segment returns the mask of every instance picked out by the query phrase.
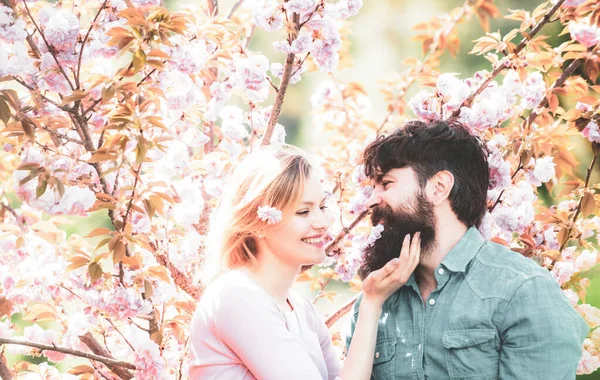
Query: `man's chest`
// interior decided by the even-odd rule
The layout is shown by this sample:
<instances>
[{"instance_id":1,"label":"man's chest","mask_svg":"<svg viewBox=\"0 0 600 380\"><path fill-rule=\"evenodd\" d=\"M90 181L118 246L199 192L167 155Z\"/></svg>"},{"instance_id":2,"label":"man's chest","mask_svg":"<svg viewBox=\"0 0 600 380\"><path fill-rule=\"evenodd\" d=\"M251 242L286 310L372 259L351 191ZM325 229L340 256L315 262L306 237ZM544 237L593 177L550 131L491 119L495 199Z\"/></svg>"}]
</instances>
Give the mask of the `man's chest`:
<instances>
[{"instance_id":1,"label":"man's chest","mask_svg":"<svg viewBox=\"0 0 600 380\"><path fill-rule=\"evenodd\" d=\"M472 292L457 284L432 291L424 301L412 288L400 293L396 301L390 308L384 308L379 327L372 379L382 380L401 379L457 379L466 378L493 379L497 378L500 347L500 339L497 331L495 317L500 306L497 299L482 299Z\"/></svg>"}]
</instances>

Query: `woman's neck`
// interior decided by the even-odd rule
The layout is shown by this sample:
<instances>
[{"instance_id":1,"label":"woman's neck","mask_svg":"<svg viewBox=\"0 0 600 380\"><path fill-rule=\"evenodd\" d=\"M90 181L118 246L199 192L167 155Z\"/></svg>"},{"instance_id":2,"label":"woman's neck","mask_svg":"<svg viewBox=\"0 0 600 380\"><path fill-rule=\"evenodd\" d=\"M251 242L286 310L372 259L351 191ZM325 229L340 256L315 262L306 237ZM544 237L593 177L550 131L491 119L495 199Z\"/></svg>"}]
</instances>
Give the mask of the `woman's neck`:
<instances>
[{"instance_id":1,"label":"woman's neck","mask_svg":"<svg viewBox=\"0 0 600 380\"><path fill-rule=\"evenodd\" d=\"M264 289L275 301L278 305L286 310L290 309L288 301L289 291L300 268L291 267L273 259L269 259L264 256L258 260L256 265L244 269L243 271L249 275L251 279Z\"/></svg>"}]
</instances>

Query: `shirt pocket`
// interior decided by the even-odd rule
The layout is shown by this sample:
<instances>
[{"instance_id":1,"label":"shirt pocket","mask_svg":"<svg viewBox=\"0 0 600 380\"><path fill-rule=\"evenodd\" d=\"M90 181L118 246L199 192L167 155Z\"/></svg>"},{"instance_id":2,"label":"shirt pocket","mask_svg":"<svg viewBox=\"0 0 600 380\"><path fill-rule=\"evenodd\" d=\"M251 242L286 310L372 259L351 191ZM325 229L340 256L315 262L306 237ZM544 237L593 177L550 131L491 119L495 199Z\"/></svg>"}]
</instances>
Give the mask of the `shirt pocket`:
<instances>
[{"instance_id":1,"label":"shirt pocket","mask_svg":"<svg viewBox=\"0 0 600 380\"><path fill-rule=\"evenodd\" d=\"M376 343L371 380L394 380L394 366L395 368L394 358L396 350L397 338L378 338Z\"/></svg>"},{"instance_id":2,"label":"shirt pocket","mask_svg":"<svg viewBox=\"0 0 600 380\"><path fill-rule=\"evenodd\" d=\"M496 330L483 328L477 329L447 330L442 337L442 341L445 351L448 373L451 379L495 379L498 377L499 363L499 355L496 345Z\"/></svg>"}]
</instances>

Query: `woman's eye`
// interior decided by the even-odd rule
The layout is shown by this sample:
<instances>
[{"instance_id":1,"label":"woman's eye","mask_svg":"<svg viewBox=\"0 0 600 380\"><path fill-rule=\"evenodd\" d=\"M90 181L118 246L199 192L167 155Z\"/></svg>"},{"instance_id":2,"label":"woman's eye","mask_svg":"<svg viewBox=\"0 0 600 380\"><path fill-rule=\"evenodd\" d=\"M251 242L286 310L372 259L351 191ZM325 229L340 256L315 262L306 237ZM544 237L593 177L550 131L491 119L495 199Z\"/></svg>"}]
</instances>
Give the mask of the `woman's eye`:
<instances>
[{"instance_id":1,"label":"woman's eye","mask_svg":"<svg viewBox=\"0 0 600 380\"><path fill-rule=\"evenodd\" d=\"M319 207L321 208L319 209L324 210L328 208L326 205L325 205Z\"/></svg>"},{"instance_id":2,"label":"woman's eye","mask_svg":"<svg viewBox=\"0 0 600 380\"><path fill-rule=\"evenodd\" d=\"M309 211L307 210L303 210L305 211L299 211L295 214L298 215L307 215Z\"/></svg>"}]
</instances>

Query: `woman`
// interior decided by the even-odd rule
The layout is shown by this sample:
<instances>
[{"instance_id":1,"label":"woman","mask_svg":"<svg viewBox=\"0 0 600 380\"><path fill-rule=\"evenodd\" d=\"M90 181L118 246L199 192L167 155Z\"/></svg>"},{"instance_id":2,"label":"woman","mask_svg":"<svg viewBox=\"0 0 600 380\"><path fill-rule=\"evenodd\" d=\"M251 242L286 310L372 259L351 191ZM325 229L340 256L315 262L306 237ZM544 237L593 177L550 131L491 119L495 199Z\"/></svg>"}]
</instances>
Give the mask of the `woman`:
<instances>
[{"instance_id":1,"label":"woman","mask_svg":"<svg viewBox=\"0 0 600 380\"><path fill-rule=\"evenodd\" d=\"M294 279L303 265L321 263L325 258L326 235L331 219L324 211L326 198L321 182L302 151L291 146L276 148L264 148L245 157L236 169L211 222L203 281L209 283L193 317L191 327L190 378L203 380L254 379L266 380L369 379L371 372L378 321L384 301L407 281L418 262L420 247L418 233L411 241L407 235L399 257L365 278L359 317L346 360L341 368L325 324L308 300L290 291Z\"/></svg>"}]
</instances>

